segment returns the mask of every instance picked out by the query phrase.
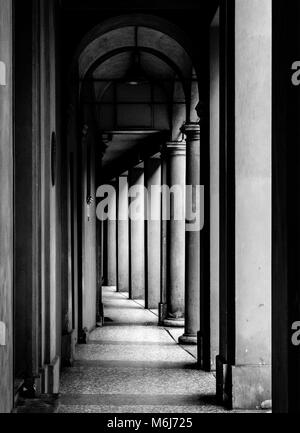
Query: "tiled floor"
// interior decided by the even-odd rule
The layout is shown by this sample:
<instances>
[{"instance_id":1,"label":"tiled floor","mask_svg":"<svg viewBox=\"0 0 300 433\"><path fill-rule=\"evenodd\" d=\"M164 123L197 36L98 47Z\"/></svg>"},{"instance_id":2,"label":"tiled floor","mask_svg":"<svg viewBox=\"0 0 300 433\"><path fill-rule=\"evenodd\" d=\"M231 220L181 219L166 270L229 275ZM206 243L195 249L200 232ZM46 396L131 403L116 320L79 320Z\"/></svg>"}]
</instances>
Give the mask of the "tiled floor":
<instances>
[{"instance_id":1,"label":"tiled floor","mask_svg":"<svg viewBox=\"0 0 300 433\"><path fill-rule=\"evenodd\" d=\"M61 413L135 413L185 413L208 412L225 412L222 408L215 406L215 379L213 375L199 371L196 367L195 348L180 347L177 342L178 336L182 335L184 329L174 330L157 327L157 312L145 310L143 301L131 301L126 294L116 293L115 288L104 288L104 300L106 321L104 327L96 329L90 336L90 342L86 345L78 346L76 352L76 361L73 367L65 370L62 375L61 390L57 411Z\"/></svg>"}]
</instances>

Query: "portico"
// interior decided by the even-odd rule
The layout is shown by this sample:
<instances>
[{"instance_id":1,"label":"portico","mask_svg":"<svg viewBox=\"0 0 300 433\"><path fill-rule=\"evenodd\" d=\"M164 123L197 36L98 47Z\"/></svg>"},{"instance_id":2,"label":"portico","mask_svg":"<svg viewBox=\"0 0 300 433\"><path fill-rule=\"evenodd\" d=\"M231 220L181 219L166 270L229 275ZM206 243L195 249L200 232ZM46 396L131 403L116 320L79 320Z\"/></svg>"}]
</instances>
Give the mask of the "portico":
<instances>
[{"instance_id":1,"label":"portico","mask_svg":"<svg viewBox=\"0 0 300 433\"><path fill-rule=\"evenodd\" d=\"M138 348L143 346L144 368L152 366L148 329L164 337L163 357L172 358L172 353L189 354L198 383L178 365L177 375L183 388L189 382L195 395L202 393L206 377L213 381L214 407L233 410L256 410L272 400L273 412L300 411L299 351L292 341L292 325L300 320L298 256L300 241L298 234L299 96L298 76L299 44L299 1L289 0L288 6L267 0L181 1L142 2L128 1L126 7L118 0L107 2L72 0L0 0L0 281L0 412L11 412L19 399L58 394L65 383L61 380L67 368L71 380L79 352L88 356L115 356L130 349L132 318L141 317L138 327L143 338L136 346L135 357L143 356ZM168 370L157 376L159 395L163 395L162 385L169 391L175 383ZM182 403L175 391L169 402L171 408ZM132 383L136 383L134 369L129 372ZM118 417L111 418L112 426L118 426ZM100 195L99 188L107 188L108 194ZM102 344L94 341L99 333ZM186 400L195 403L193 395Z\"/></svg>"}]
</instances>

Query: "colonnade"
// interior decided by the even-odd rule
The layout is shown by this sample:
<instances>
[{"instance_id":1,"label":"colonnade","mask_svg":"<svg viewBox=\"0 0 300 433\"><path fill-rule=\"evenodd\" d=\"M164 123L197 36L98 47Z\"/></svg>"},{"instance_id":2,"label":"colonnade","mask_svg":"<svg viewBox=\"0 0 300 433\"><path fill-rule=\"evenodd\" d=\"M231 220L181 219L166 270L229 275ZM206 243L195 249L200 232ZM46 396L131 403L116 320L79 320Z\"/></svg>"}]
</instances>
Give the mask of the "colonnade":
<instances>
[{"instance_id":1,"label":"colonnade","mask_svg":"<svg viewBox=\"0 0 300 433\"><path fill-rule=\"evenodd\" d=\"M269 1L263 1L253 7L250 1L237 2L234 9L227 1L220 9L211 25L210 105L209 110L201 103L198 111L199 121L187 122L181 129L184 140L166 142L158 155L129 170L129 186L167 185L170 189L162 189L161 201L154 206L161 215L160 221L130 222L128 248L130 252L129 279L129 295L136 300L144 297L146 308L159 309L159 324L168 327L186 327L179 341L180 345L198 344L198 362L200 368L217 371L217 396L220 403L235 408L255 408L271 397L271 215L272 208L271 199L271 14ZM203 179L209 179L207 189L209 207L204 210L204 226L200 223L199 229L189 230L193 220L188 214L189 208L195 209L197 204L197 188ZM149 200L141 195L138 200L145 210L149 207ZM210 114L210 130L204 116L204 111ZM245 105L245 88L251 88ZM200 267L202 263L210 263L206 270ZM186 187L190 187L193 193L188 197ZM250 68L255 56L256 69ZM203 262L203 252L210 258ZM117 256L113 256L118 270ZM115 239L119 236L116 228Z\"/></svg>"},{"instance_id":2,"label":"colonnade","mask_svg":"<svg viewBox=\"0 0 300 433\"><path fill-rule=\"evenodd\" d=\"M200 123L185 124L182 131L187 140L166 142L159 153L154 154L111 181L115 193L110 195L111 214L117 217L106 222L106 247L107 251L106 260L107 278L106 285L115 286L119 292L128 292L131 299L144 299L146 308L159 311L159 323L168 327L185 327L185 333L179 341L183 344L197 344L197 334L200 328L200 226L193 225L193 229L186 228L194 221L186 221L186 202L194 211L201 212L196 207L199 203L196 190L200 183ZM191 204L186 195L186 184L192 187Z\"/></svg>"},{"instance_id":3,"label":"colonnade","mask_svg":"<svg viewBox=\"0 0 300 433\"><path fill-rule=\"evenodd\" d=\"M299 153L296 144L299 137L298 107L299 93L290 82L291 65L297 58L299 51L299 3L293 0L285 7L268 0L224 0L211 24L210 43L210 87L206 75L208 56L201 48L201 64L195 65L201 88L197 98L204 93L209 97L210 134L202 120L182 124L180 115L173 115L174 132L160 150L113 179L114 189L110 205L115 215L100 230L106 258L103 264L105 284L117 287L118 292L129 292L131 299L145 299L145 308L158 309L158 325L185 327L180 344L198 344L198 361L201 368L216 371L218 401L234 408L252 409L271 398L271 360L273 373L272 385L273 408L276 412L299 411L299 351L290 338L293 323L299 321L299 204L297 198L299 179ZM96 296L93 284L81 283L91 268L82 251L92 249L90 239L94 239L94 223L89 203L88 216L85 190L84 143L77 144L79 119L75 95L66 148L60 145L60 78L55 45L56 35L54 2L29 1L26 6L6 0L0 0L0 179L2 187L0 194L0 270L3 282L0 288L0 412L12 411L13 382L25 376L27 389L56 395L59 390L60 365L70 361L71 344L75 344L77 331L95 326L93 302ZM143 188L166 185L171 188L200 185L203 171L209 182L205 183L206 206L203 230L190 231L184 213L187 197L179 194L174 198L165 188L160 196L146 196ZM139 197L128 199L128 187L139 187ZM141 216L136 219L129 219L129 206ZM203 267L202 252L208 257L209 266ZM145 218L152 210L155 218ZM171 212L167 219L170 202Z\"/></svg>"}]
</instances>

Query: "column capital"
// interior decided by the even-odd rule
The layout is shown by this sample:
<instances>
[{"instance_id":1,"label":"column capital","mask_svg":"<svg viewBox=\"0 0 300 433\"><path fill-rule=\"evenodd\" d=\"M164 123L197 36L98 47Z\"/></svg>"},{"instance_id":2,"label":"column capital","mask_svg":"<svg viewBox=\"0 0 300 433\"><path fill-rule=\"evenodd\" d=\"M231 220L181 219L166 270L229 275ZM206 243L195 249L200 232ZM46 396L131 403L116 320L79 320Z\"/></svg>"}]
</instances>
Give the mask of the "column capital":
<instances>
[{"instance_id":1,"label":"column capital","mask_svg":"<svg viewBox=\"0 0 300 433\"><path fill-rule=\"evenodd\" d=\"M183 126L181 129L182 133L186 135L187 137L187 141L191 141L200 140L200 124L197 122L191 122L183 125Z\"/></svg>"},{"instance_id":2,"label":"column capital","mask_svg":"<svg viewBox=\"0 0 300 433\"><path fill-rule=\"evenodd\" d=\"M162 155L171 156L185 156L186 154L186 145L185 141L177 142L179 141L171 141L164 144L161 149Z\"/></svg>"}]
</instances>

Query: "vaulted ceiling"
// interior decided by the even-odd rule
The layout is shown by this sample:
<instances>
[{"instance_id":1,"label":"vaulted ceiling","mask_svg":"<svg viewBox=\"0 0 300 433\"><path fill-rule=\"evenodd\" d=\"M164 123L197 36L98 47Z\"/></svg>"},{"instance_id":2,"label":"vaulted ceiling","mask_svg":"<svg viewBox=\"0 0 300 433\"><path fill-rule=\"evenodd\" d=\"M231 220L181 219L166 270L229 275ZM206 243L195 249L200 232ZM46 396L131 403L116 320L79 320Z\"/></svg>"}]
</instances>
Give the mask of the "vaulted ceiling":
<instances>
[{"instance_id":1,"label":"vaulted ceiling","mask_svg":"<svg viewBox=\"0 0 300 433\"><path fill-rule=\"evenodd\" d=\"M93 77L97 80L115 80L123 78L132 63L132 53L130 50L113 56L106 60L94 70ZM140 61L142 69L149 78L157 81L168 80L174 80L176 73L169 64L152 53L140 51Z\"/></svg>"},{"instance_id":2,"label":"vaulted ceiling","mask_svg":"<svg viewBox=\"0 0 300 433\"><path fill-rule=\"evenodd\" d=\"M157 67L161 70L172 69L182 75L183 78L190 79L192 72L192 60L184 47L178 43L176 39L161 31L148 27L135 25L133 26L120 27L106 32L95 37L83 50L79 58L79 74L81 79L93 65L98 62L102 63L106 61L107 68L109 64L108 59L118 54L125 53L131 50L137 46L140 51L150 54L150 57L145 56L145 63L150 73L157 73ZM126 59L119 56L119 62ZM138 16L133 19L138 23ZM143 21L142 16L140 21Z\"/></svg>"},{"instance_id":3,"label":"vaulted ceiling","mask_svg":"<svg viewBox=\"0 0 300 433\"><path fill-rule=\"evenodd\" d=\"M166 89L168 94L166 100L159 103L178 102L175 108L176 128L185 120L187 110L184 104L189 103L190 91L193 79L195 80L194 70L199 71L199 61L200 53L195 48L194 41L190 39L189 34L173 22L156 15L156 11L165 10L164 16L175 14L184 18L188 17L188 11L194 10L189 19L192 24L198 16L198 29L188 23L186 19L183 19L184 28L198 33L199 43L204 40L202 36L215 8L216 1L187 0L183 2L174 0L148 1L144 1L142 7L140 1L130 0L126 3L126 12L124 15L124 3L117 0L102 2L87 0L61 0L61 6L65 17L89 17L95 19L99 10L100 16L105 15L105 11L109 11L110 19L100 20L85 33L77 47L77 59L78 71L81 83L87 78L93 82L93 96L98 128L103 133L108 131L101 124L101 103L109 83L122 80L132 64L133 52L139 51L140 65L142 70L149 81L159 83ZM125 154L135 149L143 149L144 144L149 145L149 134L159 134L159 130L153 127L137 128L132 136L132 128L126 128L122 121L122 128L110 128L111 138L106 147L103 163L108 168L115 164L121 164ZM135 111L140 116L143 110L151 112L152 118L155 110L147 110L146 105L150 101L140 99ZM112 112L116 115L119 110L115 108ZM153 13L142 13L147 9ZM111 101L106 101L106 108ZM134 113L134 105L130 110ZM162 113L155 116L162 117ZM126 105L126 100L121 102Z\"/></svg>"}]
</instances>

